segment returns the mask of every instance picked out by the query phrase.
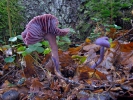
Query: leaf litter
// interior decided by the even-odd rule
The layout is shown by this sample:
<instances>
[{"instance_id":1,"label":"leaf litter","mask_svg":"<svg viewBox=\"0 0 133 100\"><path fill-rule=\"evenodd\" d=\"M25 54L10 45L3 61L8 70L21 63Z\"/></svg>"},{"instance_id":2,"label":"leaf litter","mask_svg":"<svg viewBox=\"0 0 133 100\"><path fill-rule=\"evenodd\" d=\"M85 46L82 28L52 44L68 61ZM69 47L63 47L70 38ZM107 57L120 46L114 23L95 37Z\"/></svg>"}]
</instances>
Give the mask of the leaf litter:
<instances>
[{"instance_id":1,"label":"leaf litter","mask_svg":"<svg viewBox=\"0 0 133 100\"><path fill-rule=\"evenodd\" d=\"M133 42L121 42L118 40L113 41L111 44L111 48L107 48L104 55L104 59L101 64L94 69L88 68L92 65L98 60L100 47L91 42L88 38L84 43L77 47L70 48L66 51L58 50L60 62L60 70L63 76L75 82L78 82L79 84L68 82L58 78L54 72L54 65L51 59L51 54L43 55L39 54L36 52L32 55L27 55L23 58L16 59L16 63L4 63L4 58L10 53L5 51L1 50L0 53L0 99L9 100L9 98L13 98L10 100L120 100L123 98L133 99Z\"/></svg>"}]
</instances>

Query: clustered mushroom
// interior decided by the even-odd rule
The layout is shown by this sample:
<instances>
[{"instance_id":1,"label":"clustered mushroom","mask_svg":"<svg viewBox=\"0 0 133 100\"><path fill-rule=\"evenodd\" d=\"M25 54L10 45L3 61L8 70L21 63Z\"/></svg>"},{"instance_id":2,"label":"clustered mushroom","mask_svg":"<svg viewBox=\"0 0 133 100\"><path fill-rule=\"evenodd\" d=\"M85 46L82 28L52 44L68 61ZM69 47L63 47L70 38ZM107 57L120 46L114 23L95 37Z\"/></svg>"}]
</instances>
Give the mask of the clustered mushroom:
<instances>
[{"instance_id":1,"label":"clustered mushroom","mask_svg":"<svg viewBox=\"0 0 133 100\"><path fill-rule=\"evenodd\" d=\"M56 41L56 36L62 36L66 35L69 31L69 28L61 29L58 28L58 23L59 25L58 19L54 16L50 14L44 14L42 15L34 17L28 24L27 24L25 29L24 32L21 33L23 40L26 45L30 45L38 42L43 40L44 39L48 41L50 45L52 57L52 59L55 65L55 72L59 77L63 78L63 77L60 72L59 67L59 63L58 48Z\"/></svg>"}]
</instances>

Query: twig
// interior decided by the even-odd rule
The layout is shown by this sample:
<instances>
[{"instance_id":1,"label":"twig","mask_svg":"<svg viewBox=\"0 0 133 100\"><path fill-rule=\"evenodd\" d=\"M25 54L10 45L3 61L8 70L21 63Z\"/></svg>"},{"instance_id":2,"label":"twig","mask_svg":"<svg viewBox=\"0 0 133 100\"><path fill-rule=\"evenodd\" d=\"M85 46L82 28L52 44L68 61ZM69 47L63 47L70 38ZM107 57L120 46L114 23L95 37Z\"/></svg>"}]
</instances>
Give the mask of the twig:
<instances>
[{"instance_id":1,"label":"twig","mask_svg":"<svg viewBox=\"0 0 133 100\"><path fill-rule=\"evenodd\" d=\"M43 71L46 76L47 76L45 71L45 70L49 73L50 73L47 69L42 67L40 63L34 59L35 58L31 56L33 55L30 55L33 59L39 66ZM47 78L48 78L49 77L47 77Z\"/></svg>"},{"instance_id":2,"label":"twig","mask_svg":"<svg viewBox=\"0 0 133 100\"><path fill-rule=\"evenodd\" d=\"M9 74L16 68L14 67L15 68L11 68L13 69L6 74L0 78L0 80L1 80L7 76Z\"/></svg>"},{"instance_id":3,"label":"twig","mask_svg":"<svg viewBox=\"0 0 133 100\"><path fill-rule=\"evenodd\" d=\"M115 39L114 41L118 40L122 38L123 38L129 34L130 34L131 31L133 31L133 28L131 28L127 33Z\"/></svg>"}]
</instances>

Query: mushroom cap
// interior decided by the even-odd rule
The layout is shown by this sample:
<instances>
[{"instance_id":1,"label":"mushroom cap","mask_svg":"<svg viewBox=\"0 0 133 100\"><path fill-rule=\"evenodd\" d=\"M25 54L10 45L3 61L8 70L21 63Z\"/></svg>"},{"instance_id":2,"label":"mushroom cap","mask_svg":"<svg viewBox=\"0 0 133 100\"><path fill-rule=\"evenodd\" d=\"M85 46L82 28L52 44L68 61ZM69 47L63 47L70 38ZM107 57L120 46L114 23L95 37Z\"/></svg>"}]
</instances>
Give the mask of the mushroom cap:
<instances>
[{"instance_id":1,"label":"mushroom cap","mask_svg":"<svg viewBox=\"0 0 133 100\"><path fill-rule=\"evenodd\" d=\"M107 37L103 37L96 39L95 44L98 45L109 48L110 47L109 38Z\"/></svg>"},{"instance_id":2,"label":"mushroom cap","mask_svg":"<svg viewBox=\"0 0 133 100\"><path fill-rule=\"evenodd\" d=\"M32 19L26 26L25 30L21 33L23 40L26 45L33 44L37 42L42 41L44 39L45 39L46 34L52 34L56 36L62 36L66 35L69 31L69 28L61 29L60 29L57 27L59 23L57 18L54 16L50 14L45 14L43 15L37 16Z\"/></svg>"}]
</instances>

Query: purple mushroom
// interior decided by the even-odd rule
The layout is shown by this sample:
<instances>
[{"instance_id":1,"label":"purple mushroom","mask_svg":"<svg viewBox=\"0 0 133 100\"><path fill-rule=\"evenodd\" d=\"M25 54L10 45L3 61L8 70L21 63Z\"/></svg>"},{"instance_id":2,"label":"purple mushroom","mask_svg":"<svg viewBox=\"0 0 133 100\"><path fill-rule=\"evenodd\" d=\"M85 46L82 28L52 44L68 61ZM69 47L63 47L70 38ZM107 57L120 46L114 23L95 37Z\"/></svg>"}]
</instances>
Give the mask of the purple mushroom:
<instances>
[{"instance_id":1,"label":"purple mushroom","mask_svg":"<svg viewBox=\"0 0 133 100\"><path fill-rule=\"evenodd\" d=\"M57 27L59 23L57 18L54 16L50 14L46 14L38 16L37 16L32 19L26 26L26 29L21 33L22 35L23 40L26 45L34 44L38 42L43 40L44 39L48 41L50 45L52 57L52 59L54 63L56 68L55 69L55 73L58 75L56 76L62 77L61 73L60 75L59 67L59 63L58 48L56 41L56 36L62 36L66 35L69 31L69 28L61 29L60 29Z\"/></svg>"},{"instance_id":2,"label":"purple mushroom","mask_svg":"<svg viewBox=\"0 0 133 100\"><path fill-rule=\"evenodd\" d=\"M101 46L100 51L100 57L97 62L93 65L90 67L94 69L95 68L101 63L104 57L104 47L105 47L109 48L110 46L110 44L108 40L109 40L108 37L100 37L102 38L98 38L95 42L95 44L100 45Z\"/></svg>"}]
</instances>

